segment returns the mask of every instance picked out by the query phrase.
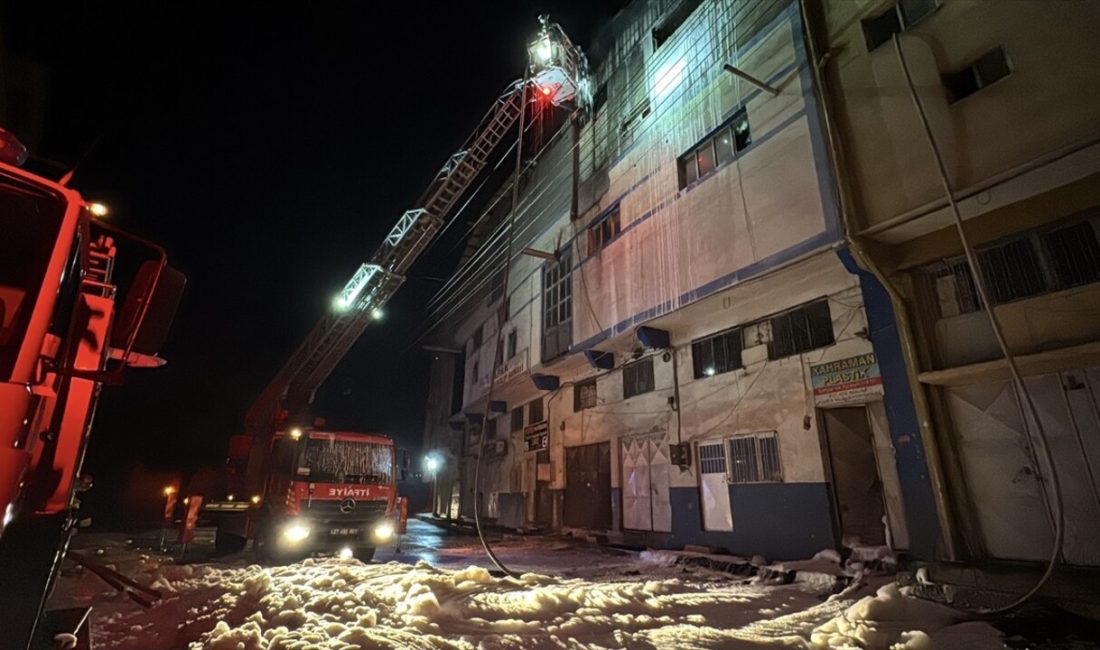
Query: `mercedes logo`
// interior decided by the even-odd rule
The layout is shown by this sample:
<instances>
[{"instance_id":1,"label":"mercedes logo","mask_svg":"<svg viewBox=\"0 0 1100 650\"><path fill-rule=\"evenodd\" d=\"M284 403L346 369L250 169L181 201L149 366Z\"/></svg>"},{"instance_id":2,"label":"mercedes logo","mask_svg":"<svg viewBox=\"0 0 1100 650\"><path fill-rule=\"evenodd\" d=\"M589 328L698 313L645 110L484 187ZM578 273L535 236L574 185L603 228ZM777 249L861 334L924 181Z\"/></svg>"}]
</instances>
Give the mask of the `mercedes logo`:
<instances>
[{"instance_id":1,"label":"mercedes logo","mask_svg":"<svg viewBox=\"0 0 1100 650\"><path fill-rule=\"evenodd\" d=\"M357 505L355 500L349 497L342 500L339 506L339 510L343 513L346 514L350 513L355 510Z\"/></svg>"}]
</instances>

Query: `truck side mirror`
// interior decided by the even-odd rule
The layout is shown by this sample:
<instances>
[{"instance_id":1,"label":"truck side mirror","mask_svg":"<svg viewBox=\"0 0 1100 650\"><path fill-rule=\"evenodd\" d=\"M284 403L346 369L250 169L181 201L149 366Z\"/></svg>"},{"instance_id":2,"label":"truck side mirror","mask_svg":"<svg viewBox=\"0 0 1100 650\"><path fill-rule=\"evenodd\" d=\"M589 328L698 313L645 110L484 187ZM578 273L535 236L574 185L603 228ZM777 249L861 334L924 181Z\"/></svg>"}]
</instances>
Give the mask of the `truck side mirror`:
<instances>
[{"instance_id":1,"label":"truck side mirror","mask_svg":"<svg viewBox=\"0 0 1100 650\"><path fill-rule=\"evenodd\" d=\"M187 278L177 270L166 266L161 269L158 277L158 261L145 261L141 266L121 308L111 342L112 348L125 349L133 336L132 352L145 355L155 355L164 344L179 304Z\"/></svg>"}]
</instances>

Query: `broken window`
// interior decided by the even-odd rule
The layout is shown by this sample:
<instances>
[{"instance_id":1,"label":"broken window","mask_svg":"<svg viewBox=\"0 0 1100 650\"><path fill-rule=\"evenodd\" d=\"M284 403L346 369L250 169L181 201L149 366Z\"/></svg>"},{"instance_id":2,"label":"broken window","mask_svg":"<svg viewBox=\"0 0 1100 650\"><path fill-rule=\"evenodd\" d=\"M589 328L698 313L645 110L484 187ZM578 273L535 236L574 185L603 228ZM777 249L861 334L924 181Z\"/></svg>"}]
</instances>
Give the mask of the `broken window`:
<instances>
[{"instance_id":1,"label":"broken window","mask_svg":"<svg viewBox=\"0 0 1100 650\"><path fill-rule=\"evenodd\" d=\"M597 386L596 379L591 379L574 385L574 411L579 412L585 409L597 406Z\"/></svg>"}]
</instances>

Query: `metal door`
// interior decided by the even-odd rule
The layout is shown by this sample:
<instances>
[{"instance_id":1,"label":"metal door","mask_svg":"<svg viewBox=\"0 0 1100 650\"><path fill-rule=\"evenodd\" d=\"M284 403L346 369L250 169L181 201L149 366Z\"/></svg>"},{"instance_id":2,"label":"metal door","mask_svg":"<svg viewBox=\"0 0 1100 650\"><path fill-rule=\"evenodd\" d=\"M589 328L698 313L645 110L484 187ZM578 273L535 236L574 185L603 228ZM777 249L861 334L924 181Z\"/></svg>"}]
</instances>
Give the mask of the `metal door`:
<instances>
[{"instance_id":1,"label":"metal door","mask_svg":"<svg viewBox=\"0 0 1100 650\"><path fill-rule=\"evenodd\" d=\"M607 530L611 527L610 448L610 443L604 442L583 446L566 448L566 481L563 510L563 519L566 526L573 527Z\"/></svg>"},{"instance_id":2,"label":"metal door","mask_svg":"<svg viewBox=\"0 0 1100 650\"><path fill-rule=\"evenodd\" d=\"M886 541L884 493L882 481L879 474L868 416L865 407L844 407L824 410L825 435L830 459L832 485L839 514L842 533L847 540L856 540L865 545L884 545Z\"/></svg>"},{"instance_id":3,"label":"metal door","mask_svg":"<svg viewBox=\"0 0 1100 650\"><path fill-rule=\"evenodd\" d=\"M623 525L625 529L671 532L671 505L669 496L670 480L669 475L670 459L659 441L651 438L636 438L622 440L622 465Z\"/></svg>"},{"instance_id":4,"label":"metal door","mask_svg":"<svg viewBox=\"0 0 1100 650\"><path fill-rule=\"evenodd\" d=\"M726 446L722 440L698 444L698 453L700 473L700 491L704 529L710 531L733 531L733 525L727 467Z\"/></svg>"}]
</instances>

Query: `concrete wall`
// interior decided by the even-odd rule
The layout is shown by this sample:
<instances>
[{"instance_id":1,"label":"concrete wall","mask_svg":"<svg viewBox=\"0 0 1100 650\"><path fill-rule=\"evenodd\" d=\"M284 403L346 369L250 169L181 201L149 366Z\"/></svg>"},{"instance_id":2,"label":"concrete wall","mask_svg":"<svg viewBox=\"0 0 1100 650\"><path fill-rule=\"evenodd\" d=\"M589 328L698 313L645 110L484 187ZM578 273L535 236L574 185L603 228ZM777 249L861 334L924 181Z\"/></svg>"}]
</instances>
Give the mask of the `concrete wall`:
<instances>
[{"instance_id":1,"label":"concrete wall","mask_svg":"<svg viewBox=\"0 0 1100 650\"><path fill-rule=\"evenodd\" d=\"M944 156L952 187L960 192L1061 150L1097 141L1096 125L1100 119L1100 70L1093 64L1100 52L1092 27L1100 21L1100 5L1088 2L944 0L937 11L899 36L918 91ZM868 227L942 199L943 191L891 42L868 53L860 21L879 14L895 3L883 0L825 0L827 43L836 55L829 68L833 85L841 100L841 114L851 166L861 200L860 227ZM960 70L988 51L1003 45L1013 69L1008 77L953 104L939 75Z\"/></svg>"}]
</instances>

